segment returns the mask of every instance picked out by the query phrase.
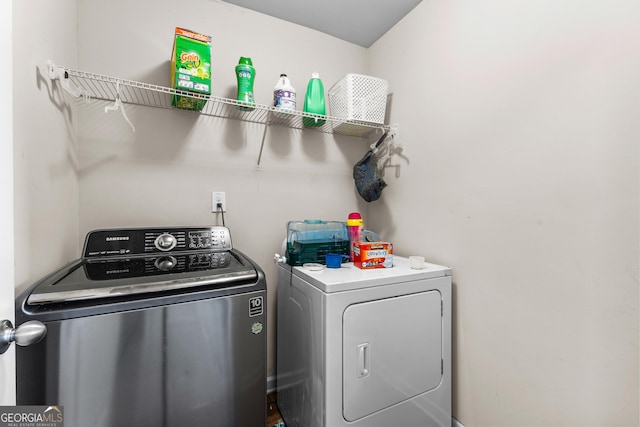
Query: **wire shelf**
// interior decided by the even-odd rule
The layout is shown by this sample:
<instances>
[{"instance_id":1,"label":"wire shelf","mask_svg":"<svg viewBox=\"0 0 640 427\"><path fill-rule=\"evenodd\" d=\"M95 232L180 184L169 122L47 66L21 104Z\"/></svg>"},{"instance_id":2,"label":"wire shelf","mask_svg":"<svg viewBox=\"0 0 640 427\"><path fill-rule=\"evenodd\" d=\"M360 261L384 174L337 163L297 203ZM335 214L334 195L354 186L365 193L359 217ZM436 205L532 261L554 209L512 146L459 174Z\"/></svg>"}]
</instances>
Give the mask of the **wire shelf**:
<instances>
[{"instance_id":1,"label":"wire shelf","mask_svg":"<svg viewBox=\"0 0 640 427\"><path fill-rule=\"evenodd\" d=\"M281 111L267 105L253 104L251 110L246 110L246 104L235 100L213 96L206 96L171 88L56 66L50 62L49 71L51 78L58 78L65 89L76 98L93 99L108 101L115 101L119 98L121 103L180 110L172 105L172 96L179 96L207 100L201 112L192 113L268 125L276 125L296 129L305 129L327 133L360 137L365 137L377 130L388 131L390 126L380 124L341 119L335 117L306 113L298 111ZM310 121L323 123L318 126L304 126Z\"/></svg>"}]
</instances>

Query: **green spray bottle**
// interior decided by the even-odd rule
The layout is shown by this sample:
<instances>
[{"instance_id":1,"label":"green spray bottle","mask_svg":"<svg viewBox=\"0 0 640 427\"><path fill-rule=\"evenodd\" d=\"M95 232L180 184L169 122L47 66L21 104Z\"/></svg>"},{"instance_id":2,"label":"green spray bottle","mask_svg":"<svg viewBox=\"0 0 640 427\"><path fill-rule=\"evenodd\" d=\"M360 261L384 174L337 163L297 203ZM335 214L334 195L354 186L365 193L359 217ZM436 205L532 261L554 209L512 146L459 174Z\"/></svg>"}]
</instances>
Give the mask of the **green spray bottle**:
<instances>
[{"instance_id":1,"label":"green spray bottle","mask_svg":"<svg viewBox=\"0 0 640 427\"><path fill-rule=\"evenodd\" d=\"M235 68L237 80L237 100L246 105L237 106L237 108L245 111L250 111L254 109L251 105L255 104L253 88L255 76L255 69L253 66L251 58L247 57L241 57L238 64Z\"/></svg>"},{"instance_id":2,"label":"green spray bottle","mask_svg":"<svg viewBox=\"0 0 640 427\"><path fill-rule=\"evenodd\" d=\"M314 114L325 116L326 112L324 89L323 84L319 77L319 73L314 72L311 79L309 80L303 110L306 113ZM323 119L315 117L303 117L303 125L309 127L320 127L327 121Z\"/></svg>"}]
</instances>

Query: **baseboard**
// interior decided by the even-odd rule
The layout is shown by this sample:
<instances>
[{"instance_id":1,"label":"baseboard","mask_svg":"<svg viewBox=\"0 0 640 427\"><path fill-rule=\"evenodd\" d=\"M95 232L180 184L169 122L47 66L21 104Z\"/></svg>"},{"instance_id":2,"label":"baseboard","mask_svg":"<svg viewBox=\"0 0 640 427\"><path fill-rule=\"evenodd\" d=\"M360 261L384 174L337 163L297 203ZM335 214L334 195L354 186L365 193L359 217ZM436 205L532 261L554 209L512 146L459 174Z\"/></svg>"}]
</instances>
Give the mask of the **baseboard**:
<instances>
[{"instance_id":1,"label":"baseboard","mask_svg":"<svg viewBox=\"0 0 640 427\"><path fill-rule=\"evenodd\" d=\"M267 377L267 394L269 394L276 391L276 376L271 376ZM465 427L461 425L459 425L462 427Z\"/></svg>"},{"instance_id":2,"label":"baseboard","mask_svg":"<svg viewBox=\"0 0 640 427\"><path fill-rule=\"evenodd\" d=\"M465 427L462 423L457 420L456 418L452 417L452 427Z\"/></svg>"}]
</instances>

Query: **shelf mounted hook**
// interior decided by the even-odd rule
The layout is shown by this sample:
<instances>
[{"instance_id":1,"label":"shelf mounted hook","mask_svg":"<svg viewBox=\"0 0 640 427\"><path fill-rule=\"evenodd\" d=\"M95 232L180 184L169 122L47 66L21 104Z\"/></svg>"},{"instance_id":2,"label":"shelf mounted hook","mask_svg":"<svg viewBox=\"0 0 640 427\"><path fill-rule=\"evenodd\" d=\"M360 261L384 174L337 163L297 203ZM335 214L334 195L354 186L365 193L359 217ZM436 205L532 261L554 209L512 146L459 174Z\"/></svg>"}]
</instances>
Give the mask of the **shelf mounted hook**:
<instances>
[{"instance_id":1,"label":"shelf mounted hook","mask_svg":"<svg viewBox=\"0 0 640 427\"><path fill-rule=\"evenodd\" d=\"M68 74L63 67L56 66L52 60L48 60L47 65L49 77L52 81L54 80L58 80L62 88L68 93L75 98L79 98L82 97L85 102L88 102L88 94L82 89L74 85L69 78Z\"/></svg>"},{"instance_id":2,"label":"shelf mounted hook","mask_svg":"<svg viewBox=\"0 0 640 427\"><path fill-rule=\"evenodd\" d=\"M110 111L115 111L120 110L124 119L130 126L135 133L135 127L129 119L125 111L124 105L121 100L120 93L120 83L118 80L116 83L116 94L113 106L105 106L105 113L108 113Z\"/></svg>"}]
</instances>

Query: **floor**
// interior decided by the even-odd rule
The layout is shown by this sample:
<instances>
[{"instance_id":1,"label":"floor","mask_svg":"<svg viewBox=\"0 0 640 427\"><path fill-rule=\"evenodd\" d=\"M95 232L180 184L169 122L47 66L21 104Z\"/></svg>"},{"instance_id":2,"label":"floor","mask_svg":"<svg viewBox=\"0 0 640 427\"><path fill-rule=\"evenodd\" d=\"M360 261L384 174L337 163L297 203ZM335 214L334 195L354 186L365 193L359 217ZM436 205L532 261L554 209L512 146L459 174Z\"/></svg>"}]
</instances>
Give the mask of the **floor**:
<instances>
[{"instance_id":1,"label":"floor","mask_svg":"<svg viewBox=\"0 0 640 427\"><path fill-rule=\"evenodd\" d=\"M276 403L276 393L274 392L267 395L267 427L286 427L284 422L278 409Z\"/></svg>"}]
</instances>

